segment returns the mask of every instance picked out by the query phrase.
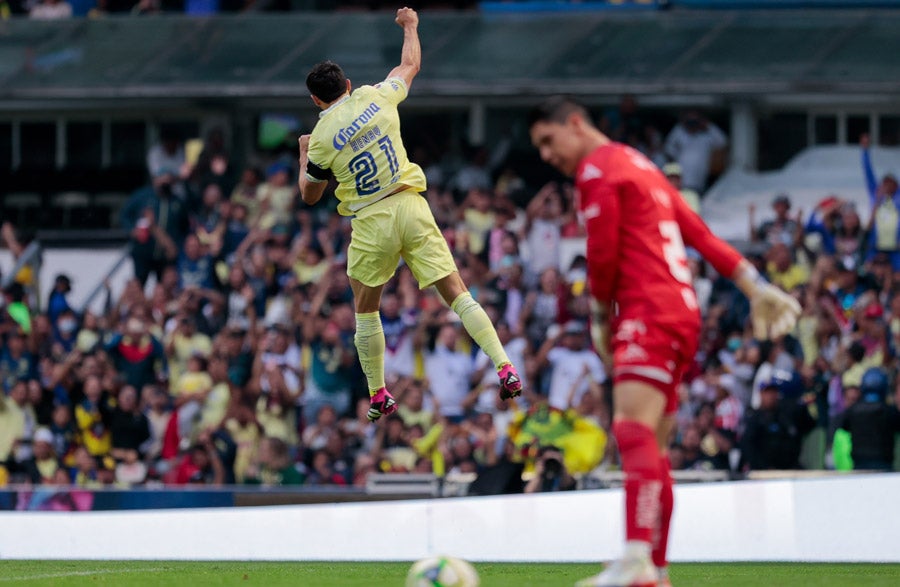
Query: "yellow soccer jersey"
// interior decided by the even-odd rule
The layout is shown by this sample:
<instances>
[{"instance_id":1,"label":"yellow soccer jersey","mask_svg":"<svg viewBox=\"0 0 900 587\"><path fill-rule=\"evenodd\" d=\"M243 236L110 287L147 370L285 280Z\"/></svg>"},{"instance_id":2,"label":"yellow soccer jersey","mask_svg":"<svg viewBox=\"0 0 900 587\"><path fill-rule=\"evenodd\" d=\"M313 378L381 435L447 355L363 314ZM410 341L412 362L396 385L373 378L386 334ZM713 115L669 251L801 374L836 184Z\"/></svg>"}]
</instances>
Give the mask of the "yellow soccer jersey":
<instances>
[{"instance_id":1,"label":"yellow soccer jersey","mask_svg":"<svg viewBox=\"0 0 900 587\"><path fill-rule=\"evenodd\" d=\"M390 78L374 86L363 86L322 112L309 141L307 177L310 181L325 181L333 173L339 185L335 194L340 201L338 213L348 216L396 191L402 185L420 192L426 190L426 179L420 167L409 161L402 141L397 105L407 97L407 86L401 78Z\"/></svg>"}]
</instances>

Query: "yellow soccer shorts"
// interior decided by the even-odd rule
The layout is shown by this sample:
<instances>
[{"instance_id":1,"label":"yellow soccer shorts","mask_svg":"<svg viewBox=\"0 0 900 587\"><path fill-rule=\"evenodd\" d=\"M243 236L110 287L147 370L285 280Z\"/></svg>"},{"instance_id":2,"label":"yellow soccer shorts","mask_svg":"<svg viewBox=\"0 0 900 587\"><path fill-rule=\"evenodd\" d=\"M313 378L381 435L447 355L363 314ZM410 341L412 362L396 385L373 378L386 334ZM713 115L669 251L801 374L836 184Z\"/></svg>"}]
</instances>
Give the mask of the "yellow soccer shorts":
<instances>
[{"instance_id":1,"label":"yellow soccer shorts","mask_svg":"<svg viewBox=\"0 0 900 587\"><path fill-rule=\"evenodd\" d=\"M447 243L437 225L426 199L414 191L410 190L391 195L360 210L352 221L351 241L348 250L348 275L367 286L376 287L385 283L392 277L402 256L422 289L458 270Z\"/></svg>"}]
</instances>

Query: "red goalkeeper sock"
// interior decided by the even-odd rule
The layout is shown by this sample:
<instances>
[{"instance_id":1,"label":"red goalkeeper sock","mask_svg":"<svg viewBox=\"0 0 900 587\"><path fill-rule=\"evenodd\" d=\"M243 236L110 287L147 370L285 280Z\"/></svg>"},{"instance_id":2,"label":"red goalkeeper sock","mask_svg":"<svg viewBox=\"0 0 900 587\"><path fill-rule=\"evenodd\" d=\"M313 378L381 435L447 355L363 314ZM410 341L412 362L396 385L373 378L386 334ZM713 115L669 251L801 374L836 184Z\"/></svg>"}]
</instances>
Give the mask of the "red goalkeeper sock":
<instances>
[{"instance_id":1,"label":"red goalkeeper sock","mask_svg":"<svg viewBox=\"0 0 900 587\"><path fill-rule=\"evenodd\" d=\"M654 533L654 537L652 555L654 564L659 568L667 566L667 548L670 523L674 506L673 483L670 468L670 463L667 455L661 455L660 462L660 467L662 486L660 496L660 511L659 524Z\"/></svg>"},{"instance_id":2,"label":"red goalkeeper sock","mask_svg":"<svg viewBox=\"0 0 900 587\"><path fill-rule=\"evenodd\" d=\"M660 455L654 432L647 426L639 422L623 420L615 422L613 428L620 452L625 479L626 517L626 537L628 541L638 541L651 544L654 530L658 522L660 507L661 478Z\"/></svg>"}]
</instances>

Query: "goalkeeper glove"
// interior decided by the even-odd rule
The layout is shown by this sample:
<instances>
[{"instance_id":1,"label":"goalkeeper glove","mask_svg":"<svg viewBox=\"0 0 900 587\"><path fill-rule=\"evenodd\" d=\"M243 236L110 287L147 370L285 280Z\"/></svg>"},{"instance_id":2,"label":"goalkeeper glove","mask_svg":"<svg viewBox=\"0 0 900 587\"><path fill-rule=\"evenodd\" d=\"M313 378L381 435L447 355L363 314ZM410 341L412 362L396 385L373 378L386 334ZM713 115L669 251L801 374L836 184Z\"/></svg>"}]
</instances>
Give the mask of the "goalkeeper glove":
<instances>
[{"instance_id":1,"label":"goalkeeper glove","mask_svg":"<svg viewBox=\"0 0 900 587\"><path fill-rule=\"evenodd\" d=\"M744 261L736 273L735 282L738 287L749 299L751 307L751 320L754 338L762 340L778 338L787 334L792 331L801 312L801 305L791 296L765 280L752 265Z\"/></svg>"}]
</instances>

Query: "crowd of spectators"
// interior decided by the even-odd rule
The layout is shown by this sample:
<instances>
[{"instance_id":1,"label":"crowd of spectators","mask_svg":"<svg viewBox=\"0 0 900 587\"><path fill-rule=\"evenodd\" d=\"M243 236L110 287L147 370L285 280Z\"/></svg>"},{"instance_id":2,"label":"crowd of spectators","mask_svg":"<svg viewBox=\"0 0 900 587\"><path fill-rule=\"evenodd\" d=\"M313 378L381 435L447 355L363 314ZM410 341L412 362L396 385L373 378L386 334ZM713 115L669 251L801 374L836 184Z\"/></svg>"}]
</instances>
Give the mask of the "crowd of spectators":
<instances>
[{"instance_id":1,"label":"crowd of spectators","mask_svg":"<svg viewBox=\"0 0 900 587\"><path fill-rule=\"evenodd\" d=\"M607 370L590 345L585 258L566 247L584 236L574 210L572 185L554 182L532 189L510 168L485 166L482 153L457 169L430 163L428 199L472 293L491 316L503 344L525 380L526 392L518 402L499 402L496 375L454 315L431 289L420 290L406 266L386 285L381 316L386 337L385 375L401 409L376 425L367 421L368 396L354 348L354 309L345 264L351 221L336 214L333 196L310 208L298 200L294 160L235 168L221 132L211 132L196 157L189 157L180 137L165 135L146 157L151 183L134 193L122 213L122 224L131 234L134 276L118 296L109 291L103 312L75 312L67 298L73 276L59 275L44 304L33 295L34 275L22 272L4 292L0 357L0 482L91 486L157 484L363 485L371 472L479 473L505 463L524 463L546 482L530 484L530 489L572 487L571 475L616 465L616 450L609 438L611 403ZM748 326L749 305L740 292L689 250L689 262L703 317L702 345L682 387L677 431L671 442L673 469L741 471L765 469L893 467L897 412L892 403L900 329L900 223L898 183L890 174L876 181L864 140L862 161L873 210L865 219L837 195L826 195L808 218L792 210L788 195L774 197L772 215L758 224L751 208L751 259L769 279L797 297L805 308L794 334L772 341L754 340ZM690 199L703 190L726 135L696 113L688 113L666 140L640 125L629 101L602 116L607 133L646 152ZM9 224L1 232L8 246L22 248ZM864 418L878 419L875 435Z\"/></svg>"}]
</instances>

